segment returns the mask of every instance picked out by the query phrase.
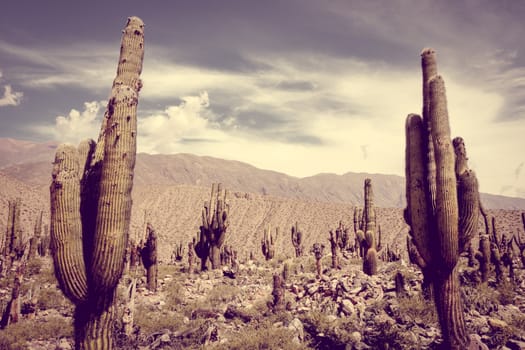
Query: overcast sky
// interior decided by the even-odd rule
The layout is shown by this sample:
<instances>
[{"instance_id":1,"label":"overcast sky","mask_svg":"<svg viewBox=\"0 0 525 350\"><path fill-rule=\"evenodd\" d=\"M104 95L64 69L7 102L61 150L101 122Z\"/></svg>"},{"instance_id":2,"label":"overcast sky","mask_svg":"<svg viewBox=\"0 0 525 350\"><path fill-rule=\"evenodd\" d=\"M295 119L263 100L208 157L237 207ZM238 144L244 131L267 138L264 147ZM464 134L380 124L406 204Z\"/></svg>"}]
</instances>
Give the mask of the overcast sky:
<instances>
[{"instance_id":1,"label":"overcast sky","mask_svg":"<svg viewBox=\"0 0 525 350\"><path fill-rule=\"evenodd\" d=\"M128 16L139 15L145 22L145 57L142 77L144 82L139 104L139 151L151 153L190 153L244 161L261 168L274 170L301 177L327 172L342 174L348 171L404 175L404 122L407 114L421 111L421 85L420 52L426 46L437 50L439 70L445 79L453 136L464 136L472 168L477 172L482 192L525 197L525 26L525 0L424 1L212 0L134 1L38 1L18 0L0 5L0 136L39 141L56 140L77 143L85 137L96 137L116 68L122 29Z\"/></svg>"}]
</instances>

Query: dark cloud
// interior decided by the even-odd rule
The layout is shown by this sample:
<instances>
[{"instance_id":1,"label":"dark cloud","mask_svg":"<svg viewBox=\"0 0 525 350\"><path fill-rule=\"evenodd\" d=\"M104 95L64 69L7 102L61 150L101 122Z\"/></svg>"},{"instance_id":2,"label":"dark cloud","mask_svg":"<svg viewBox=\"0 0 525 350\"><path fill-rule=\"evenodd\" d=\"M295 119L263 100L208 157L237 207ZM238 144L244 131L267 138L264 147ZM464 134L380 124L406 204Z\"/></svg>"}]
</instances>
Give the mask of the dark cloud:
<instances>
[{"instance_id":1,"label":"dark cloud","mask_svg":"<svg viewBox=\"0 0 525 350\"><path fill-rule=\"evenodd\" d=\"M285 90L296 91L310 91L315 90L316 86L313 82L296 80L297 81L283 81L279 82L276 86L276 88Z\"/></svg>"},{"instance_id":2,"label":"dark cloud","mask_svg":"<svg viewBox=\"0 0 525 350\"><path fill-rule=\"evenodd\" d=\"M186 138L184 137L179 140L179 143L184 144L206 143L217 143L218 141L213 139L199 138Z\"/></svg>"}]
</instances>

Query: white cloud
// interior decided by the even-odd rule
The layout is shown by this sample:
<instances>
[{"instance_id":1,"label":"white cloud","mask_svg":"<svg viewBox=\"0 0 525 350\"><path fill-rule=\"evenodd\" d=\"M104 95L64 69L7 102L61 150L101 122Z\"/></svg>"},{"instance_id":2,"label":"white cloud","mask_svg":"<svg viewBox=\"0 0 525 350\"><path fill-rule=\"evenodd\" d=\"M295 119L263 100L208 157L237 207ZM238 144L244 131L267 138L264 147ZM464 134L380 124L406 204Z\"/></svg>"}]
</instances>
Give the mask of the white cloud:
<instances>
[{"instance_id":1,"label":"white cloud","mask_svg":"<svg viewBox=\"0 0 525 350\"><path fill-rule=\"evenodd\" d=\"M103 116L104 106L103 102L93 101L84 103L84 109L80 111L76 109L71 109L68 115L64 116L56 116L54 125L41 125L34 128L36 132L47 136L59 142L67 142L77 144L84 139L89 138L96 140L100 130L101 121Z\"/></svg>"},{"instance_id":2,"label":"white cloud","mask_svg":"<svg viewBox=\"0 0 525 350\"><path fill-rule=\"evenodd\" d=\"M0 106L18 106L21 102L23 96L23 92L19 92L13 91L11 86L9 85L5 85L4 88L4 94L2 98L0 98Z\"/></svg>"},{"instance_id":3,"label":"white cloud","mask_svg":"<svg viewBox=\"0 0 525 350\"><path fill-rule=\"evenodd\" d=\"M202 92L198 95L183 97L180 104L167 107L166 109L145 117L139 118L138 123L138 147L140 152L155 153L165 153L182 152L187 151L188 146L198 154L199 145L224 141L228 137L224 133L214 126L212 113L209 108L210 104L209 98L207 92Z\"/></svg>"}]
</instances>

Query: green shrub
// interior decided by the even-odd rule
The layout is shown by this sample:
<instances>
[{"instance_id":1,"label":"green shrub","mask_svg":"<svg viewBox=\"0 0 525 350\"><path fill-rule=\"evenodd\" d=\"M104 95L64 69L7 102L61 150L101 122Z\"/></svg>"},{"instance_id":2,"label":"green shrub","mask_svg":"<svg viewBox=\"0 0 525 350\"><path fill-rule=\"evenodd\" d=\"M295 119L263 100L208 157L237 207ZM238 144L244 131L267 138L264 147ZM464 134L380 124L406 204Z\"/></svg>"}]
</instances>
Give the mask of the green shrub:
<instances>
[{"instance_id":1,"label":"green shrub","mask_svg":"<svg viewBox=\"0 0 525 350\"><path fill-rule=\"evenodd\" d=\"M17 323L9 325L6 329L0 331L0 349L22 350L27 348L26 343L27 341L36 340L57 340L63 337L72 337L73 333L73 328L71 320L58 316L53 316L39 321L22 319Z\"/></svg>"}]
</instances>

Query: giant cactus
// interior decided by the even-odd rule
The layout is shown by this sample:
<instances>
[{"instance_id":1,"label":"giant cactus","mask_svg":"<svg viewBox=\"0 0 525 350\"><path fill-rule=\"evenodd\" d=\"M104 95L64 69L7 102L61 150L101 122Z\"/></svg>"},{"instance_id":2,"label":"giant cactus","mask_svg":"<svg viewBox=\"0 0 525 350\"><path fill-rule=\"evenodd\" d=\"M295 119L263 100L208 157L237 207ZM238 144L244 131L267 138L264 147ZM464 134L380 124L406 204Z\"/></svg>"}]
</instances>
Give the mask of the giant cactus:
<instances>
[{"instance_id":1,"label":"giant cactus","mask_svg":"<svg viewBox=\"0 0 525 350\"><path fill-rule=\"evenodd\" d=\"M463 142L456 142L456 153L451 139L444 83L443 79L437 75L435 52L431 49L425 49L422 53L423 87L423 118L417 115L411 114L406 119L406 179L407 209L405 218L411 227L412 240L426 266L426 277L431 277L434 289L434 296L444 342L444 348L453 349L464 349L468 347L469 339L466 333L456 265L461 252L475 232L479 211L479 197L475 173L468 168L466 154Z\"/></svg>"},{"instance_id":2,"label":"giant cactus","mask_svg":"<svg viewBox=\"0 0 525 350\"><path fill-rule=\"evenodd\" d=\"M229 211L229 206L226 202L227 198L227 191L222 188L222 184L218 183L214 183L212 186L212 190L210 200L205 202L202 212L202 224L200 228L202 233L204 234L209 245L209 256L211 261L212 269L216 269L220 267L220 249L226 238L226 233L229 223L228 219Z\"/></svg>"},{"instance_id":3,"label":"giant cactus","mask_svg":"<svg viewBox=\"0 0 525 350\"><path fill-rule=\"evenodd\" d=\"M56 276L62 291L76 306L74 315L75 339L76 349L111 349L113 345L113 324L115 313L114 301L116 288L124 267L125 252L128 240L132 201L131 195L136 154L137 122L136 115L144 49L144 24L140 18L130 17L123 32L120 55L117 71L97 144L92 141L83 142L78 150L73 146L65 144L58 146L55 157L50 188L51 206L51 242Z\"/></svg>"}]
</instances>

